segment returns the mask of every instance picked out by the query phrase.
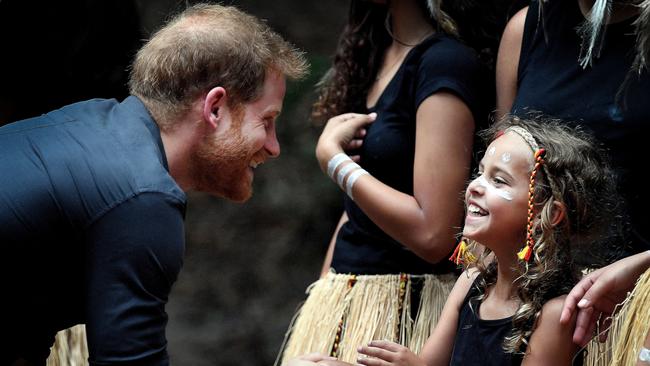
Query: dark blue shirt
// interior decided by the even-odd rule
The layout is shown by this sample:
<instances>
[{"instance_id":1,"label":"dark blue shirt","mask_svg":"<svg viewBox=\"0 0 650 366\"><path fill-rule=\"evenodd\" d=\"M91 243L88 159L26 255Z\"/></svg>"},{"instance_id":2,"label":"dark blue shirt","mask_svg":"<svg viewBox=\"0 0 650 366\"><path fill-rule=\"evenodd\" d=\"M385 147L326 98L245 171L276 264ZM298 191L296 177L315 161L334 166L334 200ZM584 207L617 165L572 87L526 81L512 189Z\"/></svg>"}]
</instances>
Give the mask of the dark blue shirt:
<instances>
[{"instance_id":1,"label":"dark blue shirt","mask_svg":"<svg viewBox=\"0 0 650 366\"><path fill-rule=\"evenodd\" d=\"M600 55L594 58L592 65L584 69L578 63L581 41L575 30L585 19L576 0L551 0L544 2L544 23L538 21L538 0L532 2L526 18L518 74L518 92L511 112L517 115L524 115L529 111L538 111L548 115L564 119L568 124L581 126L593 133L608 151L619 178L619 190L625 199L633 230L632 251L637 252L650 248L650 213L647 209L650 204L650 197L647 193L645 177L646 156L644 148L650 135L650 76L647 71L632 75L626 87L622 87L634 58L636 37L634 24L635 18L607 26Z\"/></svg>"},{"instance_id":2,"label":"dark blue shirt","mask_svg":"<svg viewBox=\"0 0 650 366\"><path fill-rule=\"evenodd\" d=\"M378 113L376 120L368 127L364 142L359 152L361 159L360 165L376 178L393 188L407 194L413 195L413 169L415 153L416 112L421 103L430 96L440 91L450 92L461 98L472 112L477 130L487 123L487 105L491 103L488 90L493 88L487 81L487 70L482 69L474 51L453 39L443 35L434 35L412 49L371 110ZM421 258L384 232L346 195L344 203L349 221L342 226L337 237L332 263L332 267L339 273L372 274L410 273L415 274L449 272L455 267L448 260L435 266Z\"/></svg>"},{"instance_id":3,"label":"dark blue shirt","mask_svg":"<svg viewBox=\"0 0 650 366\"><path fill-rule=\"evenodd\" d=\"M170 176L158 127L140 100L132 96L119 103L114 100L92 100L70 105L42 116L14 123L0 128L0 241L3 253L1 271L5 292L0 320L9 339L0 349L0 364L10 364L12 359L21 358L40 364L47 356L56 331L80 323L86 323L91 365L122 364L167 365L165 330L167 318L164 308L171 288L181 268L184 245L183 219L186 202L185 195Z\"/></svg>"}]
</instances>

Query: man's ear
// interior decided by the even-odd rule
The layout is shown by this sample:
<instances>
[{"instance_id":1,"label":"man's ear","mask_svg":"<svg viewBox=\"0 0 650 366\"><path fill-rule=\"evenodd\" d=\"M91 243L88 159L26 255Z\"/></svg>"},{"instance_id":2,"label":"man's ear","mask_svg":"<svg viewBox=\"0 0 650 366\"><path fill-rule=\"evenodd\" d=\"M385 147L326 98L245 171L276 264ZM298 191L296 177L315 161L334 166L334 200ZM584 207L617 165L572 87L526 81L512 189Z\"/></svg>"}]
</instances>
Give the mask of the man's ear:
<instances>
[{"instance_id":1,"label":"man's ear","mask_svg":"<svg viewBox=\"0 0 650 366\"><path fill-rule=\"evenodd\" d=\"M213 88L209 90L204 100L203 109L203 115L204 121L208 123L211 128L216 129L218 125L221 121L223 117L223 107L226 107L227 95L226 90L222 87L218 86Z\"/></svg>"},{"instance_id":2,"label":"man's ear","mask_svg":"<svg viewBox=\"0 0 650 366\"><path fill-rule=\"evenodd\" d=\"M558 201L553 201L551 225L555 227L564 221L566 216L566 206L562 203Z\"/></svg>"}]
</instances>

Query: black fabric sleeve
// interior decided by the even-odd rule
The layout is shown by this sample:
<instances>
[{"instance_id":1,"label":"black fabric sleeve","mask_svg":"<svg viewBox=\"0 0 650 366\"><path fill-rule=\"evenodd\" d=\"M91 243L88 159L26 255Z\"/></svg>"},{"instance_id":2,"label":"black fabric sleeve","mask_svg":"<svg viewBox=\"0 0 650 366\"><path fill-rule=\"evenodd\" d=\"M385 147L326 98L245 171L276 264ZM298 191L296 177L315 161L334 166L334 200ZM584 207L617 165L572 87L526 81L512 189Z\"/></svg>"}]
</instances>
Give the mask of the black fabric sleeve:
<instances>
[{"instance_id":1,"label":"black fabric sleeve","mask_svg":"<svg viewBox=\"0 0 650 366\"><path fill-rule=\"evenodd\" d=\"M168 365L165 331L167 320L165 308L171 288L181 268L184 249L183 204L170 196L159 193L146 193L135 196L112 209L90 226L87 233L86 274L86 305L87 333L91 365Z\"/></svg>"},{"instance_id":2,"label":"black fabric sleeve","mask_svg":"<svg viewBox=\"0 0 650 366\"><path fill-rule=\"evenodd\" d=\"M443 90L449 91L460 97L476 117L481 111L480 104L480 88L482 80L480 73L481 69L476 56L472 50L455 41L445 39L436 44L425 52L418 68L415 95L415 106L416 110L425 99L437 92Z\"/></svg>"}]
</instances>

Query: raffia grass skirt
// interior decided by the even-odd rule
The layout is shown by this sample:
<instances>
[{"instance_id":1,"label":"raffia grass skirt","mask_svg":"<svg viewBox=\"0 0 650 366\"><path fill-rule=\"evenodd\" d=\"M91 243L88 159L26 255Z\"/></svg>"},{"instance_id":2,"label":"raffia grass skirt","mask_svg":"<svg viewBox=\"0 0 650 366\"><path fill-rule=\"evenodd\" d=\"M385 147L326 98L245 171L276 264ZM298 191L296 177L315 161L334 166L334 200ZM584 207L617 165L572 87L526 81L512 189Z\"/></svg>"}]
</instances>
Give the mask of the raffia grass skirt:
<instances>
[{"instance_id":1,"label":"raffia grass skirt","mask_svg":"<svg viewBox=\"0 0 650 366\"><path fill-rule=\"evenodd\" d=\"M83 366L88 365L88 352L85 327L84 325L78 325L58 332L55 338L55 342L52 348L46 363L47 366Z\"/></svg>"},{"instance_id":2,"label":"raffia grass skirt","mask_svg":"<svg viewBox=\"0 0 650 366\"><path fill-rule=\"evenodd\" d=\"M440 275L361 275L337 274L330 272L327 276L310 285L307 290L308 297L302 306L294 316L275 364L279 365L298 356L315 352L334 356L343 361L356 363L358 346L377 339L394 341L408 347L415 353L419 352L437 323L445 302L456 280L456 276L452 274ZM419 289L419 303L417 314L412 314L412 289Z\"/></svg>"},{"instance_id":3,"label":"raffia grass skirt","mask_svg":"<svg viewBox=\"0 0 650 366\"><path fill-rule=\"evenodd\" d=\"M607 341L599 344L596 337L588 343L584 366L632 366L636 365L638 355L643 344L650 331L650 268L640 277L632 291L620 306L620 311L613 317Z\"/></svg>"}]
</instances>

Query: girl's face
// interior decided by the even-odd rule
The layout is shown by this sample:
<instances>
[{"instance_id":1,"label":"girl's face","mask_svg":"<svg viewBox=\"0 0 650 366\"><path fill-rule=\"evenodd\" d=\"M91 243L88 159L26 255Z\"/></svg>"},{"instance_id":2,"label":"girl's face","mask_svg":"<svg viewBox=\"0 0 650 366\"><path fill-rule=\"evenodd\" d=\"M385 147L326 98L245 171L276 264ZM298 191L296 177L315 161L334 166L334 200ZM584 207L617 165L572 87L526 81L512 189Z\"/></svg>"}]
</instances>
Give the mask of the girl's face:
<instances>
[{"instance_id":1,"label":"girl's face","mask_svg":"<svg viewBox=\"0 0 650 366\"><path fill-rule=\"evenodd\" d=\"M520 136L513 132L508 132L492 142L480 162L478 176L467 187L465 198L467 212L464 225L463 236L481 243L496 252L505 247L514 253L524 244L527 219L527 206L530 175L532 170L534 155L531 148Z\"/></svg>"}]
</instances>

